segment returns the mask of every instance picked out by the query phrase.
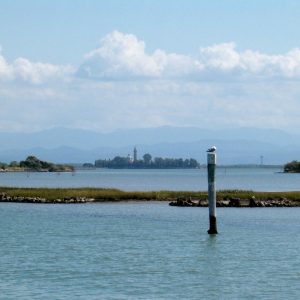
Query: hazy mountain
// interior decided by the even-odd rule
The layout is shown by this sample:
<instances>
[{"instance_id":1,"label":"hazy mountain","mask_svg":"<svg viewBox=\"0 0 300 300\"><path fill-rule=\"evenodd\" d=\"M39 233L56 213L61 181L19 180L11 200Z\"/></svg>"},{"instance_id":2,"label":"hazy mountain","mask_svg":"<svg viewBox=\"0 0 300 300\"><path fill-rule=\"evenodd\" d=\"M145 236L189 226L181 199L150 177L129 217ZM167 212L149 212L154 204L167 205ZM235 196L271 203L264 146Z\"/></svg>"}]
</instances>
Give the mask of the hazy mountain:
<instances>
[{"instance_id":1,"label":"hazy mountain","mask_svg":"<svg viewBox=\"0 0 300 300\"><path fill-rule=\"evenodd\" d=\"M117 155L125 156L132 153L133 147L137 146L140 157L148 151L152 156L194 158L198 159L201 163L205 163L206 157L205 150L210 146L215 144L218 148L218 160L220 164L250 163L259 164L262 155L265 164L281 164L293 159L299 159L300 147L300 137L288 134L281 130L244 128L216 130L193 128L162 127L158 128L123 130L105 134L84 130L57 128L34 133L0 133L1 144L0 161L22 160L28 155L35 155L42 159L57 162L92 162L96 159L111 158Z\"/></svg>"},{"instance_id":2,"label":"hazy mountain","mask_svg":"<svg viewBox=\"0 0 300 300\"><path fill-rule=\"evenodd\" d=\"M238 139L258 141L281 145L282 144L300 144L299 137L292 136L281 130L269 129L262 129L244 128L215 130L190 127L183 128L179 127L169 127L139 129L123 130L105 134L86 130L61 128L55 128L39 132L29 133L6 133L0 132L1 146L2 150L9 149L25 149L37 147L50 148L65 146L73 147L81 149L91 149L101 147L122 147L130 145L140 144L153 145L151 144L165 143L192 142L210 139L211 140L233 140Z\"/></svg>"}]
</instances>

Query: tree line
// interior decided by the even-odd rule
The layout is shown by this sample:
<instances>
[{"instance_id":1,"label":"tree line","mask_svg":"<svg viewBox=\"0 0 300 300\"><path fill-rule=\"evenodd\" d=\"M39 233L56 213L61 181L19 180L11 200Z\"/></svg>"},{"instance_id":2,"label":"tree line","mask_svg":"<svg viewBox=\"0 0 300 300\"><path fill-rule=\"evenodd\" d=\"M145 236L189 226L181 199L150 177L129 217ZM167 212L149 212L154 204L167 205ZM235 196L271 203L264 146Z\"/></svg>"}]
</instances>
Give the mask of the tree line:
<instances>
[{"instance_id":1,"label":"tree line","mask_svg":"<svg viewBox=\"0 0 300 300\"><path fill-rule=\"evenodd\" d=\"M19 162L17 161L12 161L12 162L8 164L4 163L0 163L0 168L4 170L13 171L22 171L26 170L30 171L34 171L41 172L39 171L57 172L67 172L74 171L74 167L70 165L62 164L57 164L40 160L37 157L33 156L28 156L26 159Z\"/></svg>"},{"instance_id":2,"label":"tree line","mask_svg":"<svg viewBox=\"0 0 300 300\"><path fill-rule=\"evenodd\" d=\"M300 162L295 160L293 161L292 161L284 165L284 172L291 173L300 173Z\"/></svg>"},{"instance_id":3,"label":"tree line","mask_svg":"<svg viewBox=\"0 0 300 300\"><path fill-rule=\"evenodd\" d=\"M143 154L143 159L133 161L130 157L125 157L117 156L112 159L100 159L96 160L94 166L100 168L107 168L142 169L173 169L177 168L184 169L188 169L199 168L200 166L199 162L195 159L191 158L190 159L174 158L167 158L157 157L153 158L149 153Z\"/></svg>"}]
</instances>

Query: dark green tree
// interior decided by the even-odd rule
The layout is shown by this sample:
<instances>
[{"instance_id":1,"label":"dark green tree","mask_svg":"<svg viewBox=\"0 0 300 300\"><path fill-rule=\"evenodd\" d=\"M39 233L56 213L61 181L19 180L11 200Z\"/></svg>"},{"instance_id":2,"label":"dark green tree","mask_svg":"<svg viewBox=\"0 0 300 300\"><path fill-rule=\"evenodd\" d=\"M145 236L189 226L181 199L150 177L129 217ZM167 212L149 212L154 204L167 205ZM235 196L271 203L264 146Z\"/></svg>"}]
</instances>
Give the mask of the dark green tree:
<instances>
[{"instance_id":1,"label":"dark green tree","mask_svg":"<svg viewBox=\"0 0 300 300\"><path fill-rule=\"evenodd\" d=\"M10 162L9 167L19 167L19 162L15 161L11 161L13 162Z\"/></svg>"},{"instance_id":2,"label":"dark green tree","mask_svg":"<svg viewBox=\"0 0 300 300\"><path fill-rule=\"evenodd\" d=\"M288 163L284 165L284 172L295 173L300 173L300 162L295 160L293 161Z\"/></svg>"},{"instance_id":3,"label":"dark green tree","mask_svg":"<svg viewBox=\"0 0 300 300\"><path fill-rule=\"evenodd\" d=\"M149 165L151 163L152 157L149 153L147 153L143 155L143 159L146 165Z\"/></svg>"},{"instance_id":4,"label":"dark green tree","mask_svg":"<svg viewBox=\"0 0 300 300\"><path fill-rule=\"evenodd\" d=\"M42 169L41 161L37 158L34 156L28 156L25 161L21 161L20 163L20 167L29 168L27 169L37 170L37 171Z\"/></svg>"}]
</instances>

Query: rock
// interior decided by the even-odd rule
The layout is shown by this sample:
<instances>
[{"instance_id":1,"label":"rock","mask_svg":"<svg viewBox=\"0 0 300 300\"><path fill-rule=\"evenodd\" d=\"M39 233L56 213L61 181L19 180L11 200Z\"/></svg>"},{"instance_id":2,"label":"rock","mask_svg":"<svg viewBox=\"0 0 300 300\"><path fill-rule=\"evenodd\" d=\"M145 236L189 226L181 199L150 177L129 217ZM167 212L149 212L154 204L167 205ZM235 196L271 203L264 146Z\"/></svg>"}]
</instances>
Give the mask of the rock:
<instances>
[{"instance_id":1,"label":"rock","mask_svg":"<svg viewBox=\"0 0 300 300\"><path fill-rule=\"evenodd\" d=\"M228 207L230 204L230 200L224 200L224 199L220 201L217 201L217 206L222 207Z\"/></svg>"},{"instance_id":2,"label":"rock","mask_svg":"<svg viewBox=\"0 0 300 300\"><path fill-rule=\"evenodd\" d=\"M250 200L248 199L241 199L240 202L240 207L249 207L250 205Z\"/></svg>"},{"instance_id":3,"label":"rock","mask_svg":"<svg viewBox=\"0 0 300 300\"><path fill-rule=\"evenodd\" d=\"M0 195L0 200L4 200L7 196L7 194L3 192L1 192Z\"/></svg>"},{"instance_id":4,"label":"rock","mask_svg":"<svg viewBox=\"0 0 300 300\"><path fill-rule=\"evenodd\" d=\"M252 196L249 201L249 207L257 207L258 206L258 202L255 197L256 196Z\"/></svg>"},{"instance_id":5,"label":"rock","mask_svg":"<svg viewBox=\"0 0 300 300\"><path fill-rule=\"evenodd\" d=\"M173 201L168 204L171 206L188 207L199 206L199 203L194 201L192 201L191 197L187 198L183 197L180 197L175 200L177 201Z\"/></svg>"},{"instance_id":6,"label":"rock","mask_svg":"<svg viewBox=\"0 0 300 300\"><path fill-rule=\"evenodd\" d=\"M240 207L240 198L236 198L230 197L229 204L229 206L234 207Z\"/></svg>"},{"instance_id":7,"label":"rock","mask_svg":"<svg viewBox=\"0 0 300 300\"><path fill-rule=\"evenodd\" d=\"M208 205L208 200L199 200L198 202L198 206L203 207L207 207Z\"/></svg>"}]
</instances>

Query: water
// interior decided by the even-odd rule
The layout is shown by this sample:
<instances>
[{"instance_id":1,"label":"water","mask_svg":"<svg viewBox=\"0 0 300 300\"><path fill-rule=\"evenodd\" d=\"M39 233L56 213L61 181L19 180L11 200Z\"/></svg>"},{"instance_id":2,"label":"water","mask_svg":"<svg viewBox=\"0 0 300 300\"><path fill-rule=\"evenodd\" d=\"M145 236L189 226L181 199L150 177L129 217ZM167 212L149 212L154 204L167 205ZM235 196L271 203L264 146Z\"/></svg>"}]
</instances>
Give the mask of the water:
<instances>
[{"instance_id":1,"label":"water","mask_svg":"<svg viewBox=\"0 0 300 300\"><path fill-rule=\"evenodd\" d=\"M205 232L208 228L208 208L183 208L171 207L164 203L148 203L65 205L51 205L0 203L0 299L146 299L300 299L300 208L249 208L242 209L230 208L218 209L219 236L210 236Z\"/></svg>"},{"instance_id":2,"label":"water","mask_svg":"<svg viewBox=\"0 0 300 300\"><path fill-rule=\"evenodd\" d=\"M198 191L207 189L207 169L177 170L122 170L98 169L96 170L78 171L72 174L70 173L0 173L0 186L35 187L89 187L116 188L128 191L170 190L183 190ZM279 173L281 168L221 168L217 170L217 189L221 190L228 189L239 189L259 191L287 191L300 190L300 174L289 174Z\"/></svg>"}]
</instances>

